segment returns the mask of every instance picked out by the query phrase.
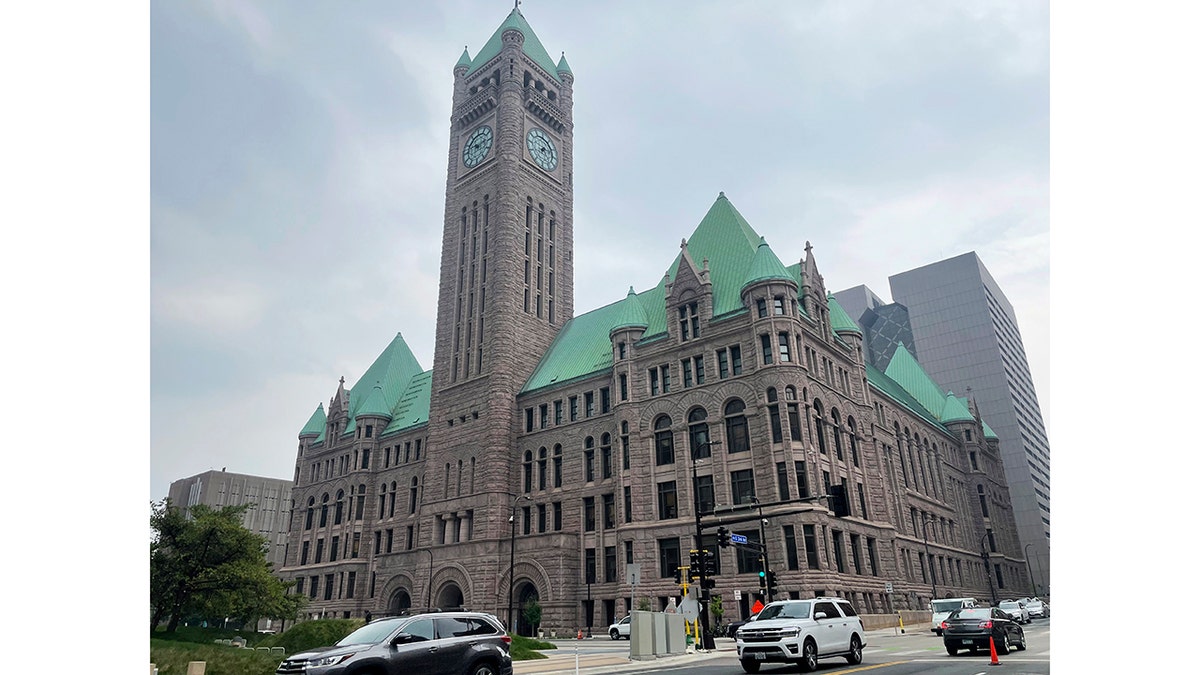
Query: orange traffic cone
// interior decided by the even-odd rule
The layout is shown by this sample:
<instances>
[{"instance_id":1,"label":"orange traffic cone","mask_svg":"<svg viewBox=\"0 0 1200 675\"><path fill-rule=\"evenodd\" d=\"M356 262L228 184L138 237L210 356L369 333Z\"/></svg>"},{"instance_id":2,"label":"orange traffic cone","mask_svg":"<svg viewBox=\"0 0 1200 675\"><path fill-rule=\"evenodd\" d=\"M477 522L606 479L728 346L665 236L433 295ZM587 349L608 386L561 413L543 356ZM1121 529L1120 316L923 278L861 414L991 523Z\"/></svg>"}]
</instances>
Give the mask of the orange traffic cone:
<instances>
[{"instance_id":1,"label":"orange traffic cone","mask_svg":"<svg viewBox=\"0 0 1200 675\"><path fill-rule=\"evenodd\" d=\"M989 665L994 666L1001 665L998 659L993 637L989 636L989 640L990 652L991 660Z\"/></svg>"},{"instance_id":2,"label":"orange traffic cone","mask_svg":"<svg viewBox=\"0 0 1200 675\"><path fill-rule=\"evenodd\" d=\"M577 635L576 639L581 640L583 639L583 631L580 629L577 634ZM993 655L994 653L994 647L993 649Z\"/></svg>"}]
</instances>

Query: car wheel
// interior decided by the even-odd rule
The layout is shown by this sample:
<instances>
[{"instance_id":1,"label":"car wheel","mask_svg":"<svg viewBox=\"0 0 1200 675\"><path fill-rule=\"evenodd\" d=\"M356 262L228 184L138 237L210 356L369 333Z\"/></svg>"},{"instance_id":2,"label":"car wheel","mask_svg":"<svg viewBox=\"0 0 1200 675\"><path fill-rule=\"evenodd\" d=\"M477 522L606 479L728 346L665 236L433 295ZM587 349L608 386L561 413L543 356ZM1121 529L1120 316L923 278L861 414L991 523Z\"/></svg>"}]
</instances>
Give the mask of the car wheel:
<instances>
[{"instance_id":1,"label":"car wheel","mask_svg":"<svg viewBox=\"0 0 1200 675\"><path fill-rule=\"evenodd\" d=\"M862 661L862 646L858 636L854 635L851 639L850 648L850 653L845 657L847 662L851 665L859 665Z\"/></svg>"},{"instance_id":2,"label":"car wheel","mask_svg":"<svg viewBox=\"0 0 1200 675\"><path fill-rule=\"evenodd\" d=\"M490 662L485 661L472 666L467 670L468 675L499 675L498 669Z\"/></svg>"},{"instance_id":3,"label":"car wheel","mask_svg":"<svg viewBox=\"0 0 1200 675\"><path fill-rule=\"evenodd\" d=\"M609 631L611 640L617 640L620 638L619 631L614 628Z\"/></svg>"},{"instance_id":4,"label":"car wheel","mask_svg":"<svg viewBox=\"0 0 1200 675\"><path fill-rule=\"evenodd\" d=\"M740 662L743 669L746 673L756 673L759 671L760 665L759 661L749 660L741 660Z\"/></svg>"},{"instance_id":5,"label":"car wheel","mask_svg":"<svg viewBox=\"0 0 1200 675\"><path fill-rule=\"evenodd\" d=\"M1001 655L1006 655L1010 653L1010 645L1007 632L1002 634L1000 644L996 646L997 653Z\"/></svg>"},{"instance_id":6,"label":"car wheel","mask_svg":"<svg viewBox=\"0 0 1200 675\"><path fill-rule=\"evenodd\" d=\"M809 672L815 670L818 664L818 657L815 642L810 639L805 641L802 648L802 657L799 664L801 672Z\"/></svg>"},{"instance_id":7,"label":"car wheel","mask_svg":"<svg viewBox=\"0 0 1200 675\"><path fill-rule=\"evenodd\" d=\"M958 653L958 648L946 645L945 649L950 656L956 656Z\"/></svg>"}]
</instances>

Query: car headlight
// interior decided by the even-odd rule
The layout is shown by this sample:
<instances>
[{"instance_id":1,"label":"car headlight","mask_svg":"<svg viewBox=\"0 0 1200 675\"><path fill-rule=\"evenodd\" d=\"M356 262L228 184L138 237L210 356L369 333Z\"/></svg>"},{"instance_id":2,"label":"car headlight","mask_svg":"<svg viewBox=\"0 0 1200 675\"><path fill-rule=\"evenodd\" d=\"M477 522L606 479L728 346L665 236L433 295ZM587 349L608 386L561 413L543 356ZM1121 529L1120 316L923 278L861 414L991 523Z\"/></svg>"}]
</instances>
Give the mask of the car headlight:
<instances>
[{"instance_id":1,"label":"car headlight","mask_svg":"<svg viewBox=\"0 0 1200 675\"><path fill-rule=\"evenodd\" d=\"M342 654L335 656L320 657L309 661L308 665L310 668L325 667L339 664L354 655L352 651L351 653Z\"/></svg>"},{"instance_id":2,"label":"car headlight","mask_svg":"<svg viewBox=\"0 0 1200 675\"><path fill-rule=\"evenodd\" d=\"M780 631L779 636L785 638L795 638L800 634L800 630L797 628L791 628L789 629L784 629Z\"/></svg>"}]
</instances>

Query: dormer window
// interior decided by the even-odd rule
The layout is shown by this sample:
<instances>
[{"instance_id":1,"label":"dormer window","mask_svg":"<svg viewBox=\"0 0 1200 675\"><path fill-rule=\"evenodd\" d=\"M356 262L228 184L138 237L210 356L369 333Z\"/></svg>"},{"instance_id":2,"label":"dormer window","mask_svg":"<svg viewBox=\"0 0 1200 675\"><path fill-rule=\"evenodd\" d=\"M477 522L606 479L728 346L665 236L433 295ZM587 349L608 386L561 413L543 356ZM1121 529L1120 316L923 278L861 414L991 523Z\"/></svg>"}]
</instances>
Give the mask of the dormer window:
<instances>
[{"instance_id":1,"label":"dormer window","mask_svg":"<svg viewBox=\"0 0 1200 675\"><path fill-rule=\"evenodd\" d=\"M698 315L698 306L696 302L692 302L679 307L679 322L681 341L685 341L700 337L700 331Z\"/></svg>"}]
</instances>

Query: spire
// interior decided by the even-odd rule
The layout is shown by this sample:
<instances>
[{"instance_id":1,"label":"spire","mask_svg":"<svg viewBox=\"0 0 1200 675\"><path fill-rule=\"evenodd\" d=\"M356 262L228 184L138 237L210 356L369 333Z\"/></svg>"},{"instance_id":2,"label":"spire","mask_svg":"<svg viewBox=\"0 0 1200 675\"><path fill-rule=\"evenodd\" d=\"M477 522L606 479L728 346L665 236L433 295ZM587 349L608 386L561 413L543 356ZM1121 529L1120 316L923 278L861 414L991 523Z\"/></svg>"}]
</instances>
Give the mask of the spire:
<instances>
[{"instance_id":1,"label":"spire","mask_svg":"<svg viewBox=\"0 0 1200 675\"><path fill-rule=\"evenodd\" d=\"M382 387L379 381L376 381L373 389L359 409L356 413L356 418L369 417L378 417L386 419L391 419L391 413L385 399Z\"/></svg>"},{"instance_id":2,"label":"spire","mask_svg":"<svg viewBox=\"0 0 1200 675\"><path fill-rule=\"evenodd\" d=\"M312 436L319 436L325 430L326 417L323 406L319 402L318 406L308 421L299 433L299 437Z\"/></svg>"},{"instance_id":3,"label":"spire","mask_svg":"<svg viewBox=\"0 0 1200 675\"><path fill-rule=\"evenodd\" d=\"M833 294L827 294L827 300L829 307L831 328L836 333L852 333L862 337L862 332L857 323L852 320L847 312L840 305L836 300Z\"/></svg>"},{"instance_id":4,"label":"spire","mask_svg":"<svg viewBox=\"0 0 1200 675\"><path fill-rule=\"evenodd\" d=\"M557 74L568 74L573 75L565 57L565 51L564 51L558 63L556 70ZM586 69L586 62L585 64L585 71Z\"/></svg>"},{"instance_id":5,"label":"spire","mask_svg":"<svg viewBox=\"0 0 1200 675\"><path fill-rule=\"evenodd\" d=\"M742 285L742 290L756 283L767 281L782 281L794 285L795 281L789 272L772 250L765 240L765 237L760 237L757 248Z\"/></svg>"},{"instance_id":6,"label":"spire","mask_svg":"<svg viewBox=\"0 0 1200 675\"><path fill-rule=\"evenodd\" d=\"M472 61L466 46L464 46L464 50L454 68L457 72L460 68L465 69L469 69Z\"/></svg>"},{"instance_id":7,"label":"spire","mask_svg":"<svg viewBox=\"0 0 1200 675\"><path fill-rule=\"evenodd\" d=\"M626 297L621 303L617 317L609 331L610 335L615 332L623 329L634 328L644 329L648 327L648 318L644 307L631 286Z\"/></svg>"},{"instance_id":8,"label":"spire","mask_svg":"<svg viewBox=\"0 0 1200 675\"><path fill-rule=\"evenodd\" d=\"M561 82L555 64L518 8L514 8L472 61L468 75L484 67L499 55L503 47L503 34L510 30L517 30L523 37L522 50L528 57L551 77Z\"/></svg>"}]
</instances>

